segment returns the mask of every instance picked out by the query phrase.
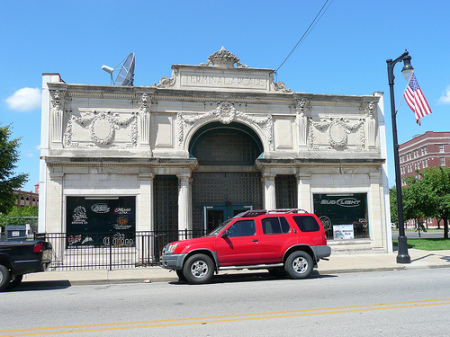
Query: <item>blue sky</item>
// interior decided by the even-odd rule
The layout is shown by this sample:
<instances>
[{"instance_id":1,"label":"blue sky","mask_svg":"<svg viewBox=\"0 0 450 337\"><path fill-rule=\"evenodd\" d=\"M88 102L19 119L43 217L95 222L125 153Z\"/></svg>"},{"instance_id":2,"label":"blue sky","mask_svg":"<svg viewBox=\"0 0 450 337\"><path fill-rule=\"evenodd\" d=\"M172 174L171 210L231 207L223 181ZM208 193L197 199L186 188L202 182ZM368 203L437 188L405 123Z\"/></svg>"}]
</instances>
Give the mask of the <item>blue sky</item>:
<instances>
[{"instance_id":1,"label":"blue sky","mask_svg":"<svg viewBox=\"0 0 450 337\"><path fill-rule=\"evenodd\" d=\"M23 189L32 190L39 181L40 107L40 90L42 86L42 73L59 73L65 82L109 85L110 75L100 69L103 64L114 66L130 52L136 53L135 86L150 85L158 82L162 76L171 77L171 64L200 64L223 46L240 58L241 62L251 67L277 69L306 30L326 0L306 1L160 1L70 0L10 1L0 0L0 44L2 48L0 55L0 122L4 125L12 124L14 137L21 137L20 156L17 172L30 173L30 179ZM434 113L421 120L422 126L416 124L413 113L403 101L397 116L398 136L400 144L425 131L450 131L450 19L450 0L377 0L330 0L326 11L314 28L278 72L277 79L296 92L354 95L369 95L376 91L384 91L390 186L394 185L392 134L386 60L398 58L406 48L410 53L418 81ZM401 74L402 63L395 67L395 98L398 107L406 83Z\"/></svg>"}]
</instances>

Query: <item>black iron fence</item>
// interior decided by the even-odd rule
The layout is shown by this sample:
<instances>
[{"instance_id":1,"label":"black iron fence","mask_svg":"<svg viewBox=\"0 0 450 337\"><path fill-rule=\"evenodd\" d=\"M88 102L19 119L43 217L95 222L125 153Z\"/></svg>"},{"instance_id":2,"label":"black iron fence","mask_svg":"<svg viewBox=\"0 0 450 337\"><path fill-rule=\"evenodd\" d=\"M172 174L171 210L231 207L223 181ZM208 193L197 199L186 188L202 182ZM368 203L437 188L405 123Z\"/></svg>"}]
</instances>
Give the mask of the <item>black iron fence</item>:
<instances>
[{"instance_id":1,"label":"black iron fence","mask_svg":"<svg viewBox=\"0 0 450 337\"><path fill-rule=\"evenodd\" d=\"M197 237L205 235L204 231L200 230L178 230L176 231L144 231L136 232L133 236L116 233L104 233L100 232L92 233L85 233L77 235L64 233L39 233L35 234L35 239L44 240L50 242L53 248L53 257L49 270L74 270L121 269L137 267L158 266L162 249L169 242Z\"/></svg>"}]
</instances>

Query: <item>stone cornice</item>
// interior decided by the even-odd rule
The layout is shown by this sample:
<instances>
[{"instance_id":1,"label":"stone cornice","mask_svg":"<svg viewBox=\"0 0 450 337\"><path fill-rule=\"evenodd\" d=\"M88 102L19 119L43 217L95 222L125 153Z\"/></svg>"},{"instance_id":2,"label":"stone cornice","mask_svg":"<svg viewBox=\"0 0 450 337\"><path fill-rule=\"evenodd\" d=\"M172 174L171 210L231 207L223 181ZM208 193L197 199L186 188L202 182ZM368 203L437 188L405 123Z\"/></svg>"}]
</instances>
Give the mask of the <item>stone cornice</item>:
<instances>
[{"instance_id":1,"label":"stone cornice","mask_svg":"<svg viewBox=\"0 0 450 337\"><path fill-rule=\"evenodd\" d=\"M385 161L385 159L360 158L338 159L326 159L322 158L318 159L299 158L295 159L260 159L262 158L256 160L256 164L258 168L266 166L271 166L275 167L284 166L297 167L302 166L306 166L309 164L314 165L318 165L325 166L323 165L336 166L334 165L351 166L359 165L362 166L372 166L377 167L382 165Z\"/></svg>"},{"instance_id":2,"label":"stone cornice","mask_svg":"<svg viewBox=\"0 0 450 337\"><path fill-rule=\"evenodd\" d=\"M119 157L103 157L99 158L95 157L62 157L48 156L43 158L49 167L65 166L87 166L91 167L94 166L98 167L102 166L125 166L130 167L134 166L157 167L163 165L166 167L183 167L181 168L189 167L193 170L198 167L198 162L196 158L177 159L171 158L141 158Z\"/></svg>"},{"instance_id":3,"label":"stone cornice","mask_svg":"<svg viewBox=\"0 0 450 337\"><path fill-rule=\"evenodd\" d=\"M271 103L278 103L296 106L298 100L303 99L308 99L310 105L323 106L321 105L347 106L350 104L359 104L362 106L370 102L378 103L380 96L366 95L344 95L316 94L297 92L273 92L269 93L265 92L243 92L238 90L232 91L202 90L163 88L158 88L155 86L143 86L137 87L74 84L60 83L48 83L50 91L55 90L66 91L65 98L86 98L109 99L126 99L139 101L144 93L150 96L152 100L156 101L161 100L165 101L169 100L176 101L201 101L232 100L236 102L246 102L266 104Z\"/></svg>"}]
</instances>

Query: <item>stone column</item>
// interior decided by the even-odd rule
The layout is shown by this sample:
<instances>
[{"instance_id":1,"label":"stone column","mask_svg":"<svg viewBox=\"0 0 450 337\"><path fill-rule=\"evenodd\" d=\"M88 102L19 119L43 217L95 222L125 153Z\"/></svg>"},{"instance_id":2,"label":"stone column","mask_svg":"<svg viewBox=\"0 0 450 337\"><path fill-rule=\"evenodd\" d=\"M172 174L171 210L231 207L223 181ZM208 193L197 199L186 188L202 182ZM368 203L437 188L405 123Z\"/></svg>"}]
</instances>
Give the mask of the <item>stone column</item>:
<instances>
[{"instance_id":1,"label":"stone column","mask_svg":"<svg viewBox=\"0 0 450 337\"><path fill-rule=\"evenodd\" d=\"M264 208L268 210L276 209L276 200L275 179L275 175L264 175L262 179L263 179L264 187Z\"/></svg>"},{"instance_id":2,"label":"stone column","mask_svg":"<svg viewBox=\"0 0 450 337\"><path fill-rule=\"evenodd\" d=\"M190 184L190 174L183 174L181 175L177 175L178 179L179 179L178 184L178 228L180 232L180 238L185 238L184 230L190 230L189 219L189 204L190 194L189 190Z\"/></svg>"},{"instance_id":3,"label":"stone column","mask_svg":"<svg viewBox=\"0 0 450 337\"><path fill-rule=\"evenodd\" d=\"M191 177L189 180L189 202L188 209L189 219L188 228L192 230L193 230L193 219L192 200L192 195L193 187L192 189L193 180Z\"/></svg>"},{"instance_id":4,"label":"stone column","mask_svg":"<svg viewBox=\"0 0 450 337\"><path fill-rule=\"evenodd\" d=\"M312 196L311 191L311 173L307 172L299 172L296 174L297 182L298 204L297 206L299 209L303 209L309 212L313 212Z\"/></svg>"},{"instance_id":5,"label":"stone column","mask_svg":"<svg viewBox=\"0 0 450 337\"><path fill-rule=\"evenodd\" d=\"M137 207L138 211L137 215L138 215L136 227L136 232L146 232L154 230L154 219L153 196L153 187L154 173L139 173L140 191ZM144 236L136 235L136 245L137 255L143 265L147 265L152 262L155 257L153 256L154 248L153 236L151 240L150 240L147 232Z\"/></svg>"},{"instance_id":6,"label":"stone column","mask_svg":"<svg viewBox=\"0 0 450 337\"><path fill-rule=\"evenodd\" d=\"M136 227L136 231L150 231L154 230L154 220L153 199L153 182L155 175L152 173L139 173L140 186L140 190L139 201L137 207L139 214L138 223Z\"/></svg>"}]
</instances>

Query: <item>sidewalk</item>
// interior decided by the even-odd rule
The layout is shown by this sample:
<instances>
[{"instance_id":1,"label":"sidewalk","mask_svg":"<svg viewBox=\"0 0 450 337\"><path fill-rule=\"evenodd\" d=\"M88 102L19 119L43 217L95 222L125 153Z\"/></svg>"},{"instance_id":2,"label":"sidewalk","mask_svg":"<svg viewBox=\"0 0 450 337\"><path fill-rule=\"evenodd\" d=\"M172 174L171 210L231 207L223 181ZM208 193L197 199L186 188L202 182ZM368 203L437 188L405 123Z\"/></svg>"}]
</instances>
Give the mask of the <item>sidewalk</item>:
<instances>
[{"instance_id":1,"label":"sidewalk","mask_svg":"<svg viewBox=\"0 0 450 337\"><path fill-rule=\"evenodd\" d=\"M323 260L319 261L318 271L320 275L354 272L381 271L388 271L414 269L446 268L450 267L450 250L434 251L427 251L412 249L408 250L411 260L411 264L396 264L397 252L386 254L363 254L341 255L331 255L329 261ZM169 282L177 282L178 278L175 272L170 272L159 267L148 267L146 268L138 268L107 271L109 270L73 271L50 271L24 275L23 282L50 281L63 282L70 285L103 284L138 283ZM218 274L221 275L259 273L266 271L260 270L251 271L247 270L237 271L231 271L227 270Z\"/></svg>"}]
</instances>

